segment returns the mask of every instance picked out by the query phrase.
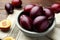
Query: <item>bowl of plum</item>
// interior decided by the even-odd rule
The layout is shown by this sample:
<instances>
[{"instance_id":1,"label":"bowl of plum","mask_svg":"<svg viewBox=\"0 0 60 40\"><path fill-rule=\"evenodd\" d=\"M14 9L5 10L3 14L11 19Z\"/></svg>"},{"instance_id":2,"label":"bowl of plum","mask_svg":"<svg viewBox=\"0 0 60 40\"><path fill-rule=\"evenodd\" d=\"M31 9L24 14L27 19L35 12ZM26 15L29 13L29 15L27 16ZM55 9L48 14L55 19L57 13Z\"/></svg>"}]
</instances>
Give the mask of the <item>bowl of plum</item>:
<instances>
[{"instance_id":1,"label":"bowl of plum","mask_svg":"<svg viewBox=\"0 0 60 40\"><path fill-rule=\"evenodd\" d=\"M25 35L33 37L37 37L46 35L48 33L54 28L55 24L55 15L53 11L49 8L45 8L40 5L30 4L28 5L27 5L24 7L22 13L21 11L17 17L17 23L16 23L18 27Z\"/></svg>"}]
</instances>

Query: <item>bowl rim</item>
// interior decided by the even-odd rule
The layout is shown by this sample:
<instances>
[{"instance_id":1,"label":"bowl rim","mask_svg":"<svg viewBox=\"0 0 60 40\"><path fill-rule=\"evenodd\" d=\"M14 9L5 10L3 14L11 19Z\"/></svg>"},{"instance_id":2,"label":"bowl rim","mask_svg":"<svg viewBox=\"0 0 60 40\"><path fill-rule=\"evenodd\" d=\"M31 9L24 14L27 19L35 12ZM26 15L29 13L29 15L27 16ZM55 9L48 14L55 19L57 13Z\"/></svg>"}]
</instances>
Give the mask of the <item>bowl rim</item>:
<instances>
[{"instance_id":1,"label":"bowl rim","mask_svg":"<svg viewBox=\"0 0 60 40\"><path fill-rule=\"evenodd\" d=\"M22 25L19 25L18 20L18 18L22 11L23 13L23 11L22 9L21 11L18 15L16 20L16 24L21 31L31 34L47 34L48 33L54 28L55 24L55 18L53 22L53 23L50 28L49 27L46 31L42 32L38 33L40 32L36 32L25 30L25 29L20 26Z\"/></svg>"}]
</instances>

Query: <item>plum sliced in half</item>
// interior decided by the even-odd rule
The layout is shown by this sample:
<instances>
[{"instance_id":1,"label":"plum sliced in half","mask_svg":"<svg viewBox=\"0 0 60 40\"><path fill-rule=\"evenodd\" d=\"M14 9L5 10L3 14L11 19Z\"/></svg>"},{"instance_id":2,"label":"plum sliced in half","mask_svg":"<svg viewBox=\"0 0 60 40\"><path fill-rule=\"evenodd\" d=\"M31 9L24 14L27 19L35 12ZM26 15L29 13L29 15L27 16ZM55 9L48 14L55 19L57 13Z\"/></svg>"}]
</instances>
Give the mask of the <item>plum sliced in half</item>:
<instances>
[{"instance_id":1,"label":"plum sliced in half","mask_svg":"<svg viewBox=\"0 0 60 40\"><path fill-rule=\"evenodd\" d=\"M0 22L0 29L5 32L9 31L9 30L11 26L11 21L7 19L3 20Z\"/></svg>"}]
</instances>

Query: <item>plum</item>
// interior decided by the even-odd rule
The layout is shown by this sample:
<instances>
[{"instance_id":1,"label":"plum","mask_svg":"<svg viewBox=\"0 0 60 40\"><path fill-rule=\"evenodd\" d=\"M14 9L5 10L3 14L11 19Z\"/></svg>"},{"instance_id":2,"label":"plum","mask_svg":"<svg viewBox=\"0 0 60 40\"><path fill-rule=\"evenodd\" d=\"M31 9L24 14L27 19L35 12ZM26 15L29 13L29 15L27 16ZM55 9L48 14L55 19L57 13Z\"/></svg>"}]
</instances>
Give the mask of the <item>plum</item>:
<instances>
[{"instance_id":1,"label":"plum","mask_svg":"<svg viewBox=\"0 0 60 40\"><path fill-rule=\"evenodd\" d=\"M35 18L33 22L34 27L33 25L34 30L39 31L37 32L42 32L46 30L48 27L48 23L49 25L47 18L44 16L39 16Z\"/></svg>"},{"instance_id":2,"label":"plum","mask_svg":"<svg viewBox=\"0 0 60 40\"><path fill-rule=\"evenodd\" d=\"M22 27L26 29L31 30L32 20L31 18L25 15L21 15L19 21L21 22L19 22Z\"/></svg>"},{"instance_id":3,"label":"plum","mask_svg":"<svg viewBox=\"0 0 60 40\"><path fill-rule=\"evenodd\" d=\"M12 5L16 8L17 8L21 7L22 3L22 1L20 0L12 0Z\"/></svg>"},{"instance_id":4,"label":"plum","mask_svg":"<svg viewBox=\"0 0 60 40\"><path fill-rule=\"evenodd\" d=\"M12 14L14 9L13 5L9 3L8 3L6 4L5 5L5 10L6 10L8 14Z\"/></svg>"},{"instance_id":5,"label":"plum","mask_svg":"<svg viewBox=\"0 0 60 40\"><path fill-rule=\"evenodd\" d=\"M30 13L30 17L33 18L34 18L41 15L43 12L43 8L40 6L35 6L31 9Z\"/></svg>"},{"instance_id":6,"label":"plum","mask_svg":"<svg viewBox=\"0 0 60 40\"><path fill-rule=\"evenodd\" d=\"M59 13L60 11L60 4L56 3L57 4L53 4L51 7L51 8L55 13Z\"/></svg>"},{"instance_id":7,"label":"plum","mask_svg":"<svg viewBox=\"0 0 60 40\"><path fill-rule=\"evenodd\" d=\"M47 8L42 9L46 12L44 13L47 18L49 19L54 18L55 15L53 11Z\"/></svg>"}]
</instances>

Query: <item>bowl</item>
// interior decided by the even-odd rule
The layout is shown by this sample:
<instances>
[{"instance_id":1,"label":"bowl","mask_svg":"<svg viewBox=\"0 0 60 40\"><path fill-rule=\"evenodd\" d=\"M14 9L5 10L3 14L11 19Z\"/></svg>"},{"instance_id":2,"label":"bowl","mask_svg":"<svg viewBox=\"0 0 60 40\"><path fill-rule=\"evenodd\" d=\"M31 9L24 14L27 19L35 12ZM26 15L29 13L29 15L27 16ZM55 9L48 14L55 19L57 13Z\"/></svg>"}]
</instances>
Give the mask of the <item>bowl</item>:
<instances>
[{"instance_id":1,"label":"bowl","mask_svg":"<svg viewBox=\"0 0 60 40\"><path fill-rule=\"evenodd\" d=\"M18 19L20 15L23 11L21 11L17 16L16 20L16 24L19 29L26 35L32 37L38 37L43 36L47 34L51 31L52 31L52 30L55 26L55 18L54 20L51 26L52 27L49 27L46 31L38 33L39 32L34 32L26 30L24 28L23 29L19 23Z\"/></svg>"}]
</instances>

